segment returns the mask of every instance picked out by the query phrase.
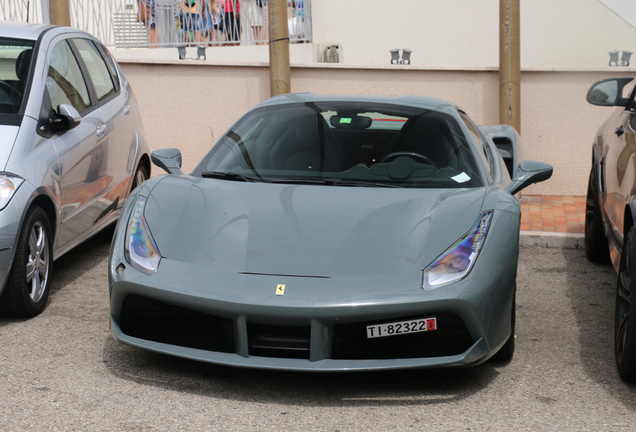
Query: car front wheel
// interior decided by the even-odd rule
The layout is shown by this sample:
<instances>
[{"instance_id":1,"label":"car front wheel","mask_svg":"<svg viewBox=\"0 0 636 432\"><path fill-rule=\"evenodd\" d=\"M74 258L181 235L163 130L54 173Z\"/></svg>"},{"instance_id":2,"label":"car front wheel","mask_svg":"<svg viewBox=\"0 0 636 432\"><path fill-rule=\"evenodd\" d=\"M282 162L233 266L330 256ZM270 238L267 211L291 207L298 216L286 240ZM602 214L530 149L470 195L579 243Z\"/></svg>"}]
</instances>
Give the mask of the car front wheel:
<instances>
[{"instance_id":1,"label":"car front wheel","mask_svg":"<svg viewBox=\"0 0 636 432\"><path fill-rule=\"evenodd\" d=\"M625 381L636 382L636 228L630 227L622 251L616 293L615 322L615 351L616 363L619 374Z\"/></svg>"},{"instance_id":2,"label":"car front wheel","mask_svg":"<svg viewBox=\"0 0 636 432\"><path fill-rule=\"evenodd\" d=\"M49 295L50 285L50 278L52 271L52 249L50 224L45 212L40 207L33 207L27 213L17 241L15 255L7 285L0 298L0 308L5 315L17 317L31 317L37 315L43 310Z\"/></svg>"}]
</instances>

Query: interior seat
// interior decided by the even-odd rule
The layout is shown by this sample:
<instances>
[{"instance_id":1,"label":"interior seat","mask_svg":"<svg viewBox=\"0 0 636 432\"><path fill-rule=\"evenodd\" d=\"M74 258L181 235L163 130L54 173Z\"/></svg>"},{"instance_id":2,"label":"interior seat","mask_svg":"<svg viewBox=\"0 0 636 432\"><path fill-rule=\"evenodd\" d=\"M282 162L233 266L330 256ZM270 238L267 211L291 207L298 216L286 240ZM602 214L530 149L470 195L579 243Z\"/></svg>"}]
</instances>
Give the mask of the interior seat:
<instances>
[{"instance_id":1,"label":"interior seat","mask_svg":"<svg viewBox=\"0 0 636 432\"><path fill-rule=\"evenodd\" d=\"M344 153L340 145L322 116L313 113L292 119L289 126L277 141L272 148L270 159L270 164L273 169L284 170L341 172L345 167Z\"/></svg>"},{"instance_id":2,"label":"interior seat","mask_svg":"<svg viewBox=\"0 0 636 432\"><path fill-rule=\"evenodd\" d=\"M426 156L440 169L446 167L457 169L458 163L457 151L453 143L449 127L441 120L423 114L412 118L407 121L402 128L399 133L389 145L383 154L383 158L393 153L400 152L413 152Z\"/></svg>"},{"instance_id":3,"label":"interior seat","mask_svg":"<svg viewBox=\"0 0 636 432\"><path fill-rule=\"evenodd\" d=\"M17 76L19 80L19 84L20 88L18 90L22 93L24 93L24 90L28 76L29 66L30 66L33 50L31 49L26 49L19 54L16 60L15 67L16 76Z\"/></svg>"}]
</instances>

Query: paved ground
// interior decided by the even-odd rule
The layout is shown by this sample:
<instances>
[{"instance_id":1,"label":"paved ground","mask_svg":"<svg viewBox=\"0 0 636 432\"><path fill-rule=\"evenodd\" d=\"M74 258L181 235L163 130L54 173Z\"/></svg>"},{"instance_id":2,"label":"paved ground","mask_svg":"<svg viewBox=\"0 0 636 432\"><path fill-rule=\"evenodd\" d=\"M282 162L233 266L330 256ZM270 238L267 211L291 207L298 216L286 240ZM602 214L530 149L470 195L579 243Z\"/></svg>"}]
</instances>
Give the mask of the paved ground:
<instances>
[{"instance_id":1,"label":"paved ground","mask_svg":"<svg viewBox=\"0 0 636 432\"><path fill-rule=\"evenodd\" d=\"M557 232L568 233L584 233L585 220L586 196L541 196L523 195L520 200L522 214L520 228L523 231Z\"/></svg>"},{"instance_id":2,"label":"paved ground","mask_svg":"<svg viewBox=\"0 0 636 432\"><path fill-rule=\"evenodd\" d=\"M106 268L109 237L103 236L56 261L55 283L48 308L40 317L26 321L0 320L0 431L50 430L127 431L183 431L198 430L231 431L411 431L634 431L636 423L636 388L622 383L615 373L612 351L613 294L616 277L611 267L588 264L581 249L523 247L518 280L517 354L510 364L490 363L471 369L405 371L396 373L321 374L279 373L221 367L168 357L117 344L109 337Z\"/></svg>"}]
</instances>

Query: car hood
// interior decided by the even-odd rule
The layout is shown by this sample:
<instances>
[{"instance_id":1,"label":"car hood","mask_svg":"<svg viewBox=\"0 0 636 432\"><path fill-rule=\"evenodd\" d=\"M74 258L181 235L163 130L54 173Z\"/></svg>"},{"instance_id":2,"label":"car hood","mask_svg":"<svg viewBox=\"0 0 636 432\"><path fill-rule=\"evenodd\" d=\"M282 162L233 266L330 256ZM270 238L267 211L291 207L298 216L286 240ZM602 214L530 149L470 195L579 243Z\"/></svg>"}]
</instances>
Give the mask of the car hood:
<instances>
[{"instance_id":1,"label":"car hood","mask_svg":"<svg viewBox=\"0 0 636 432\"><path fill-rule=\"evenodd\" d=\"M19 126L4 125L0 125L0 170L5 169L7 162L12 150L19 130Z\"/></svg>"},{"instance_id":2,"label":"car hood","mask_svg":"<svg viewBox=\"0 0 636 432\"><path fill-rule=\"evenodd\" d=\"M205 266L212 270L257 274L329 277L367 275L422 270L474 226L480 212L486 189L409 189L251 183L180 176L167 176L156 184L147 200L144 217L163 258Z\"/></svg>"}]
</instances>

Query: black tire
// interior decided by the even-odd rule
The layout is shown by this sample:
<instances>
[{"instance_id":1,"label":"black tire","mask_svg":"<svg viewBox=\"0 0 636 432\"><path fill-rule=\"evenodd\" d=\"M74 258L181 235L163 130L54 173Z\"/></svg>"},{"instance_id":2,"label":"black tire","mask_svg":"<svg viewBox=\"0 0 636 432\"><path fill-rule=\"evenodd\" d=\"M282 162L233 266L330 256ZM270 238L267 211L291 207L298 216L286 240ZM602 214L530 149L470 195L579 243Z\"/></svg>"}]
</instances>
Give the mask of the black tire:
<instances>
[{"instance_id":1,"label":"black tire","mask_svg":"<svg viewBox=\"0 0 636 432\"><path fill-rule=\"evenodd\" d=\"M628 232L621 255L616 294L615 321L615 347L616 365L620 376L626 381L632 383L636 382L636 230L632 226Z\"/></svg>"},{"instance_id":2,"label":"black tire","mask_svg":"<svg viewBox=\"0 0 636 432\"><path fill-rule=\"evenodd\" d=\"M586 204L585 227L585 250L587 258L592 262L599 263L606 263L610 262L609 248L607 239L604 233L601 210L598 195L595 187L597 179L595 168L591 169L588 184Z\"/></svg>"},{"instance_id":3,"label":"black tire","mask_svg":"<svg viewBox=\"0 0 636 432\"><path fill-rule=\"evenodd\" d=\"M510 336L506 342L502 347L492 358L494 360L498 362L507 362L512 360L514 354L515 348L515 336L516 314L516 291L513 297L511 315L511 332Z\"/></svg>"},{"instance_id":4,"label":"black tire","mask_svg":"<svg viewBox=\"0 0 636 432\"><path fill-rule=\"evenodd\" d=\"M140 162L137 168L133 177L133 179L131 187L131 192L138 186L142 183L146 181L149 177L148 170L145 165L141 162Z\"/></svg>"},{"instance_id":5,"label":"black tire","mask_svg":"<svg viewBox=\"0 0 636 432\"><path fill-rule=\"evenodd\" d=\"M27 213L17 240L14 260L5 289L0 297L0 310L4 315L25 318L32 317L43 311L48 298L50 289L53 259L50 223L44 211L38 207L33 207Z\"/></svg>"}]
</instances>

